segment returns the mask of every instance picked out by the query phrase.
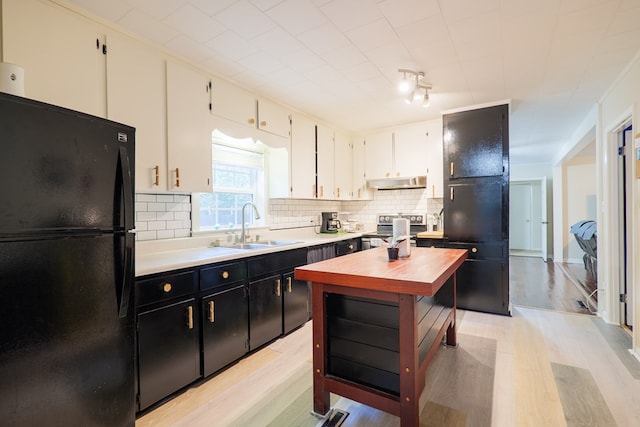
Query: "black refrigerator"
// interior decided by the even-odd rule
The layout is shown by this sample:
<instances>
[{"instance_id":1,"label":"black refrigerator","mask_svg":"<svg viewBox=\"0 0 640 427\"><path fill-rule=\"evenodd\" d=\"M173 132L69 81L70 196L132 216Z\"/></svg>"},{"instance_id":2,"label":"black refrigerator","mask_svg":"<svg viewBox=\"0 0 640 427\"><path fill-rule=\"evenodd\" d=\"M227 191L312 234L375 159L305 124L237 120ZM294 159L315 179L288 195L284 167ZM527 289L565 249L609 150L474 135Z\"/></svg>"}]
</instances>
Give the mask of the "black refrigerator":
<instances>
[{"instance_id":1,"label":"black refrigerator","mask_svg":"<svg viewBox=\"0 0 640 427\"><path fill-rule=\"evenodd\" d=\"M0 423L4 426L133 426L135 422L133 282L134 278L134 213L133 178L135 129L103 119L15 96L0 93L0 193Z\"/></svg>"}]
</instances>

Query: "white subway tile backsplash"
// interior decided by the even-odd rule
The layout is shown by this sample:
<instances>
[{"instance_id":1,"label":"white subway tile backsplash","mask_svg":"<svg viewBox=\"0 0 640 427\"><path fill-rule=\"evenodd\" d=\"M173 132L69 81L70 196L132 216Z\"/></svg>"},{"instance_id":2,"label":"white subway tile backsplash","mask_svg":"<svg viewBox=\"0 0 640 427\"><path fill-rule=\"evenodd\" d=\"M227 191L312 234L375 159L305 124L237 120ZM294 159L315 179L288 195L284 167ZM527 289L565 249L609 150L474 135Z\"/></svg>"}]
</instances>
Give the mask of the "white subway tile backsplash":
<instances>
[{"instance_id":1,"label":"white subway tile backsplash","mask_svg":"<svg viewBox=\"0 0 640 427\"><path fill-rule=\"evenodd\" d=\"M191 237L191 196L188 194L156 194L138 193L136 196L136 228L137 232L136 237L137 240L150 240L169 239L179 237Z\"/></svg>"},{"instance_id":2,"label":"white subway tile backsplash","mask_svg":"<svg viewBox=\"0 0 640 427\"><path fill-rule=\"evenodd\" d=\"M373 200L343 201L310 200L296 199L270 199L268 207L268 225L272 230L306 227L319 227L320 212L327 211L349 212L346 216L349 220L356 221L369 225L375 224L377 220L376 215L380 213L439 213L443 206L443 200L428 198L426 189L412 189L410 190L397 190L375 191ZM151 194L141 193L136 195L136 240L152 240L191 237L191 196L187 194Z\"/></svg>"}]
</instances>

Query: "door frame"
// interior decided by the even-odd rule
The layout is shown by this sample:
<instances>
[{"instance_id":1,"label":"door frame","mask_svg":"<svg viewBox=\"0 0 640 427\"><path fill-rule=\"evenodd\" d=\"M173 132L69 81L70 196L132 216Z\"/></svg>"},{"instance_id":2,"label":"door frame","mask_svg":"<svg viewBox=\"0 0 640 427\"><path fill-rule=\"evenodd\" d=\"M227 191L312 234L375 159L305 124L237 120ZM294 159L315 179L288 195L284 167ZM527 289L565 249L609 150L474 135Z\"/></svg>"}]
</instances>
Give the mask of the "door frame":
<instances>
[{"instance_id":1,"label":"door frame","mask_svg":"<svg viewBox=\"0 0 640 427\"><path fill-rule=\"evenodd\" d=\"M509 185L516 184L539 184L541 191L540 199L541 221L540 233L541 237L541 244L540 257L546 262L549 258L548 246L549 238L549 217L547 207L547 176L537 177L525 179L512 179L509 181ZM536 207L535 203L532 207Z\"/></svg>"}]
</instances>

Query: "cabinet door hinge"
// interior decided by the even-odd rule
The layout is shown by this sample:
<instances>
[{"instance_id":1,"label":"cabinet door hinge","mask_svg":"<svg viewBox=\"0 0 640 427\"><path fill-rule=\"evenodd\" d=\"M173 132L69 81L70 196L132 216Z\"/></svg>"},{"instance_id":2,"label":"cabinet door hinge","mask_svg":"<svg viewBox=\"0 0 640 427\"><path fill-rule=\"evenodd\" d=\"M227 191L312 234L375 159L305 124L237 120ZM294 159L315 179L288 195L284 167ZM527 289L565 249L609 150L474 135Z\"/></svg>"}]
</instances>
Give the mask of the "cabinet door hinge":
<instances>
[{"instance_id":1,"label":"cabinet door hinge","mask_svg":"<svg viewBox=\"0 0 640 427\"><path fill-rule=\"evenodd\" d=\"M627 294L620 294L619 297L619 302L622 303L626 304L628 300L627 299Z\"/></svg>"}]
</instances>

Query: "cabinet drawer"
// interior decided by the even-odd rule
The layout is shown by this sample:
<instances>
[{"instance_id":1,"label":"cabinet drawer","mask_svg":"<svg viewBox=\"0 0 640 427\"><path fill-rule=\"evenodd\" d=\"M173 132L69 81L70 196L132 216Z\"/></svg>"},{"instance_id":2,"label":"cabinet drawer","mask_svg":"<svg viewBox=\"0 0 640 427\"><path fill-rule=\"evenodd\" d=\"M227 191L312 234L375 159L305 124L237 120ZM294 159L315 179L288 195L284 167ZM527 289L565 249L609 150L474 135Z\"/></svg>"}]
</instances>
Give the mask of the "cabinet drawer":
<instances>
[{"instance_id":1,"label":"cabinet drawer","mask_svg":"<svg viewBox=\"0 0 640 427\"><path fill-rule=\"evenodd\" d=\"M203 268L200 272L200 290L205 290L236 283L242 282L247 279L247 271L245 262L233 262L235 263L230 263L212 266L213 267Z\"/></svg>"},{"instance_id":2,"label":"cabinet drawer","mask_svg":"<svg viewBox=\"0 0 640 427\"><path fill-rule=\"evenodd\" d=\"M136 304L139 306L164 301L183 296L189 296L194 293L196 284L196 271L189 271L187 272L160 276L153 278L140 280L136 281Z\"/></svg>"},{"instance_id":3,"label":"cabinet drawer","mask_svg":"<svg viewBox=\"0 0 640 427\"><path fill-rule=\"evenodd\" d=\"M349 240L341 241L336 243L336 255L339 256L352 253L360 250L360 239L347 239Z\"/></svg>"},{"instance_id":4,"label":"cabinet drawer","mask_svg":"<svg viewBox=\"0 0 640 427\"><path fill-rule=\"evenodd\" d=\"M468 259L498 260L501 260L508 257L507 250L508 246L504 243L471 243L451 242L447 242L446 247L448 248L463 249L468 249Z\"/></svg>"},{"instance_id":5,"label":"cabinet drawer","mask_svg":"<svg viewBox=\"0 0 640 427\"><path fill-rule=\"evenodd\" d=\"M296 249L272 253L266 255L249 258L247 262L247 267L249 279L252 279L281 271L289 270L307 263L307 248Z\"/></svg>"}]
</instances>

